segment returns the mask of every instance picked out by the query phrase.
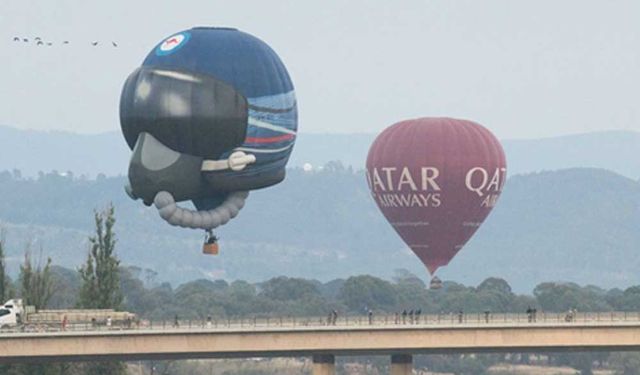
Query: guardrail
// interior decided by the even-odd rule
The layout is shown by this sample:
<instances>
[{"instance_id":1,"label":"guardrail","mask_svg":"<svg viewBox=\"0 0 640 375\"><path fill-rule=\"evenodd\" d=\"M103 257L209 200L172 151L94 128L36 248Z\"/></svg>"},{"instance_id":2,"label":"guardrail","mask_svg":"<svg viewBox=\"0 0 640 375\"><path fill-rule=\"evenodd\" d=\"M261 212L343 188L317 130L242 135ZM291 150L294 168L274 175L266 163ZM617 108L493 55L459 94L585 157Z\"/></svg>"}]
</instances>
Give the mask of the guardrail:
<instances>
[{"instance_id":1,"label":"guardrail","mask_svg":"<svg viewBox=\"0 0 640 375\"><path fill-rule=\"evenodd\" d=\"M293 316L277 317L221 318L155 320L135 320L109 325L104 321L94 323L68 324L29 324L0 330L0 335L10 333L87 332L121 331L188 330L225 330L236 329L247 330L324 328L340 327L347 328L361 327L382 328L402 327L433 328L441 327L488 326L551 325L568 326L580 323L593 325L623 323L640 325L640 312L614 312L554 313L538 312L536 314L494 313L405 314L383 314L345 315L318 317L297 317Z\"/></svg>"}]
</instances>

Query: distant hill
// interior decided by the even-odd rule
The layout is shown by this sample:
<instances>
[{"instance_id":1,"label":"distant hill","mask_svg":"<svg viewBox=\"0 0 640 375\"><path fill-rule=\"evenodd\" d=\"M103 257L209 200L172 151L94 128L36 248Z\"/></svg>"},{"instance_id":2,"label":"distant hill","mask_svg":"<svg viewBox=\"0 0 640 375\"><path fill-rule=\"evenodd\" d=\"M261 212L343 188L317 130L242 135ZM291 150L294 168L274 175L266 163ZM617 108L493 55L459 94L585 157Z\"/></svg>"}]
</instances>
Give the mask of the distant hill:
<instances>
[{"instance_id":1,"label":"distant hill","mask_svg":"<svg viewBox=\"0 0 640 375\"><path fill-rule=\"evenodd\" d=\"M94 177L100 173L110 176L126 175L130 152L118 131L93 135L82 135L64 132L48 132L28 131L0 126L0 170L19 168L25 175L34 176L40 171L48 172L54 170L61 172L71 171L77 175L83 174ZM510 175L540 171L579 167L605 168L633 179L640 179L640 160L637 156L640 149L640 133L629 131L607 131L558 137L528 140L504 140L503 144L507 155ZM328 161L341 161L344 165L359 169L363 168L369 147L374 138L375 134L307 134L303 132L299 136L290 163L293 168L309 163L316 167L324 166Z\"/></svg>"},{"instance_id":2,"label":"distant hill","mask_svg":"<svg viewBox=\"0 0 640 375\"><path fill-rule=\"evenodd\" d=\"M130 152L120 133L116 132L88 135L57 131L48 132L29 130L22 130L0 125L0 170L8 170L19 169L24 175L33 176L37 175L39 171L48 172L55 170L62 173L70 171L78 175L84 174L93 177L101 173L112 176L126 174Z\"/></svg>"},{"instance_id":3,"label":"distant hill","mask_svg":"<svg viewBox=\"0 0 640 375\"><path fill-rule=\"evenodd\" d=\"M390 277L396 268L405 268L428 279L422 264L403 244L378 211L368 193L363 175L343 169L338 165L319 172L306 173L299 169L291 169L285 182L275 187L252 193L247 205L236 220L218 231L221 238L221 255L214 257L200 255L202 232L170 227L160 220L155 210L129 200L123 192L124 178L100 178L96 180L79 180L52 174L44 175L37 179L17 179L7 172L0 174L0 221L6 232L10 266L15 273L27 242L35 252L41 248L59 264L74 268L84 260L88 244L86 238L92 228L92 210L112 201L116 207L119 254L126 263L158 271L161 279L180 282L201 277L260 280L277 275L297 276L325 280L363 273ZM510 178L498 206L474 238L439 275L473 285L490 276L505 277L518 291L528 291L540 281L567 280L583 284L594 283L606 287L640 284L640 229L640 183L607 170L584 168L514 176Z\"/></svg>"},{"instance_id":4,"label":"distant hill","mask_svg":"<svg viewBox=\"0 0 640 375\"><path fill-rule=\"evenodd\" d=\"M550 170L587 167L607 169L636 180L640 179L640 132L626 131L604 131L599 132L526 140L502 140L507 159L509 172L511 175ZM321 166L332 160L340 160L346 167L350 165L357 169L363 168L369 148L375 138L375 134L303 134L299 136L291 161L292 165L300 166L307 162L315 166Z\"/></svg>"}]
</instances>

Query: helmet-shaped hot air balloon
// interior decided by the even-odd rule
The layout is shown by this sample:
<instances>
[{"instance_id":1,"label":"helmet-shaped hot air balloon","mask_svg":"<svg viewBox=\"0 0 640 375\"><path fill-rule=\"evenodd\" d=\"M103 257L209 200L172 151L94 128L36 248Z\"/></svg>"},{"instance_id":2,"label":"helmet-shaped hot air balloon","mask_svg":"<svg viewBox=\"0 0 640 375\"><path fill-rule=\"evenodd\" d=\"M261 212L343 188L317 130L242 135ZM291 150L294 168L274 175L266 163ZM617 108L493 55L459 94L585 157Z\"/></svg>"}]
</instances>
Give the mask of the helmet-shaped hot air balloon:
<instances>
[{"instance_id":1,"label":"helmet-shaped hot air balloon","mask_svg":"<svg viewBox=\"0 0 640 375\"><path fill-rule=\"evenodd\" d=\"M250 190L267 187L281 182L285 176L285 167L293 147L297 130L297 107L293 85L285 67L274 51L262 41L246 33L230 28L197 27L168 36L148 54L140 68L136 69L125 82L120 101L120 121L123 134L133 152L129 167L127 192L133 199L142 199L147 206L154 203L161 217L172 225L208 230L209 238L204 247L204 252L217 253L217 244L211 230L233 219L243 206ZM179 207L176 202L192 200L196 210Z\"/></svg>"},{"instance_id":2,"label":"helmet-shaped hot air balloon","mask_svg":"<svg viewBox=\"0 0 640 375\"><path fill-rule=\"evenodd\" d=\"M498 140L485 128L475 122L446 118L420 118L397 123L387 128L376 138L369 151L366 165L368 182L373 198L384 215L399 235L426 266L432 275L438 268L447 264L473 235L496 204L506 178L506 163L503 150Z\"/></svg>"}]
</instances>

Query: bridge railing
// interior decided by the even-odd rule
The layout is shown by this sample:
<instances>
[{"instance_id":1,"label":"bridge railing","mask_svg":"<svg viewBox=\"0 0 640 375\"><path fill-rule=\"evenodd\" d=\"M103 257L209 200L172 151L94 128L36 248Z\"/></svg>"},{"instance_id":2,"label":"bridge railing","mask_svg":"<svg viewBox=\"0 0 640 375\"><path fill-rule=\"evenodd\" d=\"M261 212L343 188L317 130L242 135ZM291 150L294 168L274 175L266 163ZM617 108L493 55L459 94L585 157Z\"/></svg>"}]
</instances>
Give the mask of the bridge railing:
<instances>
[{"instance_id":1,"label":"bridge railing","mask_svg":"<svg viewBox=\"0 0 640 375\"><path fill-rule=\"evenodd\" d=\"M345 328L370 327L388 328L417 327L432 328L454 326L496 326L548 324L558 325L591 324L640 323L640 312L572 312L562 313L537 312L533 313L499 313L483 312L477 313L415 314L405 313L389 314L333 315L310 317L285 316L279 317L233 317L223 318L215 317L199 319L141 320L126 321L111 325L90 323L72 324L44 324L30 323L16 327L6 327L0 330L0 336L4 333L77 331L83 332L132 330L215 330L244 329L248 330L294 328L321 328L341 327Z\"/></svg>"}]
</instances>

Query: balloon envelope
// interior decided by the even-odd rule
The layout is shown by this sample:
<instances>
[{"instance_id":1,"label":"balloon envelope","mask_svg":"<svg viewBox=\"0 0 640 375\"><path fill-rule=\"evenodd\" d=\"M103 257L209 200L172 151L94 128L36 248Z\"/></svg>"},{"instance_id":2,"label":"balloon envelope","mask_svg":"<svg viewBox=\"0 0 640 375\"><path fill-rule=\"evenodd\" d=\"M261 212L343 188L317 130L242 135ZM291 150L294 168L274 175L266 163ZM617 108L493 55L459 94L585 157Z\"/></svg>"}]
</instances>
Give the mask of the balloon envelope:
<instances>
[{"instance_id":1,"label":"balloon envelope","mask_svg":"<svg viewBox=\"0 0 640 375\"><path fill-rule=\"evenodd\" d=\"M128 194L133 198L141 198L148 206L155 201L165 220L174 225L208 229L225 223L237 215L246 198L243 192L273 186L285 179L285 168L297 136L297 104L294 88L283 62L268 45L256 37L232 28L196 27L170 35L159 43L147 56L142 65L129 76L123 87L120 103L120 119L123 136L133 152L130 163ZM200 214L193 214L176 208L175 202L192 200ZM166 192L161 199L155 200L160 192Z\"/></svg>"},{"instance_id":2,"label":"balloon envelope","mask_svg":"<svg viewBox=\"0 0 640 375\"><path fill-rule=\"evenodd\" d=\"M506 178L506 163L503 150L498 140L485 128L475 122L446 118L421 118L397 123L389 127L378 136L370 148L367 160L367 178L372 195L381 211L399 235L432 273L449 262L472 236L496 204Z\"/></svg>"}]
</instances>

